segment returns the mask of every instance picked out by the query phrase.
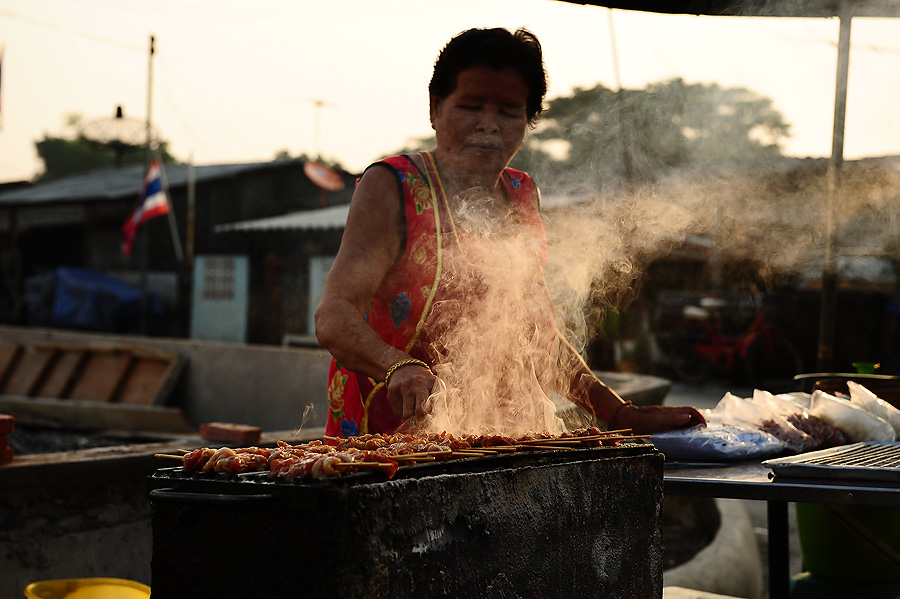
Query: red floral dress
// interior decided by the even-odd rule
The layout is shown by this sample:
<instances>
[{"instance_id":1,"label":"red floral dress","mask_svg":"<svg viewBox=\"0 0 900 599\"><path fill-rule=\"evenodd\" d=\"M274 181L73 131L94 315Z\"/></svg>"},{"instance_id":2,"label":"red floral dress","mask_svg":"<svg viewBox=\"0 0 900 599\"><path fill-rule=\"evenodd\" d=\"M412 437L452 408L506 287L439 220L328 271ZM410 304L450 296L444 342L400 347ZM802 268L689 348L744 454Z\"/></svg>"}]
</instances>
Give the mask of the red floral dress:
<instances>
[{"instance_id":1,"label":"red floral dress","mask_svg":"<svg viewBox=\"0 0 900 599\"><path fill-rule=\"evenodd\" d=\"M444 256L447 244L459 242L460 237L453 227L434 160L430 153L422 152L422 157L426 167L423 173L409 156L397 156L384 159L372 166L391 168L398 179L405 209L406 243L404 253L388 273L365 314L366 321L386 343L403 350L413 357L434 364L435 354L427 324L431 307L450 293L441 280L446 266ZM332 359L328 387L329 410L326 427L326 435L340 437L380 432L393 433L403 422L390 408L383 383L348 370ZM540 195L531 178L523 172L507 168L501 176L508 195L512 200L519 219L531 236L536 256L542 265L546 256L547 242L540 216Z\"/></svg>"}]
</instances>

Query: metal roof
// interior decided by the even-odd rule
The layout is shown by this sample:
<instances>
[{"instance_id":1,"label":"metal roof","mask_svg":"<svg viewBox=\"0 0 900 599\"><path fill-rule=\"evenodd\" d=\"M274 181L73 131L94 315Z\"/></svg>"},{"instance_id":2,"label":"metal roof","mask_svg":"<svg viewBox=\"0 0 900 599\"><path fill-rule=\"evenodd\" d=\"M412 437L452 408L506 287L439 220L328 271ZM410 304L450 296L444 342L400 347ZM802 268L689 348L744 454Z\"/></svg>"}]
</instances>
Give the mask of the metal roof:
<instances>
[{"instance_id":1,"label":"metal roof","mask_svg":"<svg viewBox=\"0 0 900 599\"><path fill-rule=\"evenodd\" d=\"M345 204L321 209L294 212L275 217L266 218L221 225L215 227L215 233L228 232L243 232L285 230L315 230L342 229L345 225L349 211L349 204Z\"/></svg>"},{"instance_id":2,"label":"metal roof","mask_svg":"<svg viewBox=\"0 0 900 599\"><path fill-rule=\"evenodd\" d=\"M266 218L221 225L215 227L215 232L243 232L285 230L314 230L343 229L349 212L349 204L345 204L321 209L294 212L275 217ZM547 210L590 201L589 197L585 195L573 196L559 194L542 197L542 207Z\"/></svg>"},{"instance_id":3,"label":"metal roof","mask_svg":"<svg viewBox=\"0 0 900 599\"><path fill-rule=\"evenodd\" d=\"M893 18L900 17L900 0L561 0L568 3L601 6L610 8L660 13L721 16L801 17L832 17L841 15L844 10L852 17L872 17Z\"/></svg>"},{"instance_id":4,"label":"metal roof","mask_svg":"<svg viewBox=\"0 0 900 599\"><path fill-rule=\"evenodd\" d=\"M113 200L136 197L140 192L144 171L143 166L129 166L116 169L100 170L15 189L0 193L0 206L18 206L54 203L82 202L88 200ZM256 163L226 164L195 166L195 181L199 182L230 177L243 172L263 169L287 163L287 158L275 161ZM187 186L189 165L184 164L171 164L163 166L169 188Z\"/></svg>"}]
</instances>

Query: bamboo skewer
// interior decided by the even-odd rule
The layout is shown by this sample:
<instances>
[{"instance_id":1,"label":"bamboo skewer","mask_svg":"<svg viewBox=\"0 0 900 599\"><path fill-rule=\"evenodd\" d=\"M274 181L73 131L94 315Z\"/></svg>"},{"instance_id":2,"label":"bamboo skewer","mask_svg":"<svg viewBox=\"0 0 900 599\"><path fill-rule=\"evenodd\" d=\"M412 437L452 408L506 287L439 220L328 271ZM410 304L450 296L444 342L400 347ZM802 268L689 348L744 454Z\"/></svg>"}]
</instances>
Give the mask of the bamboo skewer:
<instances>
[{"instance_id":1,"label":"bamboo skewer","mask_svg":"<svg viewBox=\"0 0 900 599\"><path fill-rule=\"evenodd\" d=\"M381 462L340 462L342 463L334 464L335 468L341 469L357 467L362 468L391 468L395 466L392 464Z\"/></svg>"},{"instance_id":2,"label":"bamboo skewer","mask_svg":"<svg viewBox=\"0 0 900 599\"><path fill-rule=\"evenodd\" d=\"M558 438L536 439L522 440L517 443L521 445L533 445L556 444L560 444L573 445L580 444L584 441L595 440L600 440L600 436L596 436L592 439L570 438Z\"/></svg>"},{"instance_id":3,"label":"bamboo skewer","mask_svg":"<svg viewBox=\"0 0 900 599\"><path fill-rule=\"evenodd\" d=\"M185 458L181 455L166 454L158 453L153 455L155 456L153 457L158 458L173 459L178 460L183 462Z\"/></svg>"},{"instance_id":4,"label":"bamboo skewer","mask_svg":"<svg viewBox=\"0 0 900 599\"><path fill-rule=\"evenodd\" d=\"M406 454L408 455L386 456L390 459L398 462L401 461L415 461L417 462L434 461L437 459L432 455L424 455Z\"/></svg>"},{"instance_id":5,"label":"bamboo skewer","mask_svg":"<svg viewBox=\"0 0 900 599\"><path fill-rule=\"evenodd\" d=\"M512 452L519 451L523 447L516 445L493 445L495 446L476 447L466 448L459 450L462 451L470 450L475 451L505 452Z\"/></svg>"}]
</instances>

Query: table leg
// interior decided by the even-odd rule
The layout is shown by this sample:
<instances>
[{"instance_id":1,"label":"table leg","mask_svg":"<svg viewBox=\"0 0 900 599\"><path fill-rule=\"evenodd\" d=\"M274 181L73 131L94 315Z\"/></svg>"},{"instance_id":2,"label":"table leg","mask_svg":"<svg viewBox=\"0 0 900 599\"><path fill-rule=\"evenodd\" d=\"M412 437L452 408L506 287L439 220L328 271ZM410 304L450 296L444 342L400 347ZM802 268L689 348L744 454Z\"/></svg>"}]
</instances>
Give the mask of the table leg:
<instances>
[{"instance_id":1,"label":"table leg","mask_svg":"<svg viewBox=\"0 0 900 599\"><path fill-rule=\"evenodd\" d=\"M767 501L769 581L769 599L789 599L790 593L790 566L789 543L788 503L784 501Z\"/></svg>"}]
</instances>

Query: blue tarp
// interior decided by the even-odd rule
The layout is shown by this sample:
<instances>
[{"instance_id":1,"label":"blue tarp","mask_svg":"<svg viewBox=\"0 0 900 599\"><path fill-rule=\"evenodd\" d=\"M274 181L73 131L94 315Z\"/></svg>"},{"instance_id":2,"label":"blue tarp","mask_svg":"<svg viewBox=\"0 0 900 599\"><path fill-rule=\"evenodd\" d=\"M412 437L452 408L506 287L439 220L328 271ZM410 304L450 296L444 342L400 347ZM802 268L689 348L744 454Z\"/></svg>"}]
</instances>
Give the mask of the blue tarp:
<instances>
[{"instance_id":1,"label":"blue tarp","mask_svg":"<svg viewBox=\"0 0 900 599\"><path fill-rule=\"evenodd\" d=\"M100 271L80 268L60 268L50 273L27 278L26 285L28 324L34 326L48 326L102 332L140 334L141 294L139 290ZM164 316L164 309L158 296L151 292L146 292L146 329L143 333L151 334L161 329Z\"/></svg>"}]
</instances>

